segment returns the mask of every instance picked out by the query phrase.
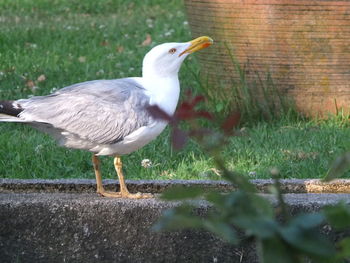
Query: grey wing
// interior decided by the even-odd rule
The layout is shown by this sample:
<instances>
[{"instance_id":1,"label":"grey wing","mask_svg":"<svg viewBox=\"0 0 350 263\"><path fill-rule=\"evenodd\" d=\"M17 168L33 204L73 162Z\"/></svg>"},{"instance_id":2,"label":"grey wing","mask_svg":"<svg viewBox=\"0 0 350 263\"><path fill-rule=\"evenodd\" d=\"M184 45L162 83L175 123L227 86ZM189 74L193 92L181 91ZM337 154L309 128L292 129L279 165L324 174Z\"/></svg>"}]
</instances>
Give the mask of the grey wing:
<instances>
[{"instance_id":1,"label":"grey wing","mask_svg":"<svg viewBox=\"0 0 350 263\"><path fill-rule=\"evenodd\" d=\"M48 96L36 97L25 100L16 101L23 110L18 117L29 122L37 123L43 123L51 125L55 128L80 137L81 139L100 144L111 144L122 140L126 136L141 127L146 126L151 123L153 119L145 108L149 103L149 97L145 94L144 89L137 84L137 82L131 79L120 79L116 80L104 80L90 81L77 84L64 88Z\"/></svg>"}]
</instances>

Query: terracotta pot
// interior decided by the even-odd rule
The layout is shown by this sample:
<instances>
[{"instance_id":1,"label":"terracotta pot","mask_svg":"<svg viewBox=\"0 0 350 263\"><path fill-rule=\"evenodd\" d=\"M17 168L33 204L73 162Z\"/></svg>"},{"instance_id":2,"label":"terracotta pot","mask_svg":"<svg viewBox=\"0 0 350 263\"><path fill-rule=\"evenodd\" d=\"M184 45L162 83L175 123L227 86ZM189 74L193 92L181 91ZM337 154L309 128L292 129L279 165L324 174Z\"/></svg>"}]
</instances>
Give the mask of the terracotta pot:
<instances>
[{"instance_id":1,"label":"terracotta pot","mask_svg":"<svg viewBox=\"0 0 350 263\"><path fill-rule=\"evenodd\" d=\"M216 84L220 83L232 88L232 82L239 81L239 75L229 54L231 52L244 70L246 79L250 81L257 78L261 78L260 85L270 75L275 86L281 94L293 99L297 107L300 111L309 115L324 115L328 112L334 113L342 107L349 109L350 103L350 1L314 0L307 1L303 0L185 0L190 27L194 36L209 35L214 39L216 45L199 54L200 63L210 82ZM255 81L258 90L259 82Z\"/></svg>"}]
</instances>

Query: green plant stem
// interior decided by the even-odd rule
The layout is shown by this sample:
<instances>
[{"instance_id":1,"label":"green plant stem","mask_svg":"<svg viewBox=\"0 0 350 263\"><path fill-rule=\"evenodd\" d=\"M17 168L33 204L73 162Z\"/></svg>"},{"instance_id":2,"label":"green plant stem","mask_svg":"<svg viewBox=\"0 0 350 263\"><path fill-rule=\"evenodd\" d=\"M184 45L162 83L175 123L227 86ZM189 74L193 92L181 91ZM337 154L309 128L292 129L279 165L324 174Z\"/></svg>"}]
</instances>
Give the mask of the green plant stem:
<instances>
[{"instance_id":1,"label":"green plant stem","mask_svg":"<svg viewBox=\"0 0 350 263\"><path fill-rule=\"evenodd\" d=\"M288 208L286 203L285 203L281 189L281 185L277 174L272 174L272 177L274 182L274 186L276 190L277 196L277 207L278 207L280 211L280 215L282 216L282 221L284 222L288 222L290 219L290 213L288 212Z\"/></svg>"}]
</instances>

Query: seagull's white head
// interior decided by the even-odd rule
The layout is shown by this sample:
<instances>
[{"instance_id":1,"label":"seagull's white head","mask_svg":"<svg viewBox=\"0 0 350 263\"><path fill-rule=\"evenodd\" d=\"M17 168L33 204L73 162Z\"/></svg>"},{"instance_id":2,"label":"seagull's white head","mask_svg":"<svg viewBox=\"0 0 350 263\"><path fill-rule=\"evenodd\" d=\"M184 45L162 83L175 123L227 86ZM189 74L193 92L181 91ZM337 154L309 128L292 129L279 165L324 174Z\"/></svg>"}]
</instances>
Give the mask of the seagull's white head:
<instances>
[{"instance_id":1,"label":"seagull's white head","mask_svg":"<svg viewBox=\"0 0 350 263\"><path fill-rule=\"evenodd\" d=\"M142 71L143 77L172 77L177 75L182 63L186 57L190 54L194 52L210 46L214 42L211 38L206 36L202 36L191 41L183 43L166 43L156 46L147 53L144 58L143 63L143 69Z\"/></svg>"}]
</instances>

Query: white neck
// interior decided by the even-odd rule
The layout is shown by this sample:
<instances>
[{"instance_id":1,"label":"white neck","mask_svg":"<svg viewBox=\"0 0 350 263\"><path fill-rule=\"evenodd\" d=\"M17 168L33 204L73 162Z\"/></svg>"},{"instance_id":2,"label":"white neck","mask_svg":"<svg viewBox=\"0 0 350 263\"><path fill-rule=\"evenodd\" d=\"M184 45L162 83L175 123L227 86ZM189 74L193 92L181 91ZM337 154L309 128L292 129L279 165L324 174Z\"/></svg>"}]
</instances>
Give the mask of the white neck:
<instances>
[{"instance_id":1,"label":"white neck","mask_svg":"<svg viewBox=\"0 0 350 263\"><path fill-rule=\"evenodd\" d=\"M177 104L179 99L180 91L180 87L178 77L176 73L171 76L164 77L148 75L142 77L141 79L143 86L147 89L150 94L151 98L151 103L152 105L156 104L163 110L170 115L173 115L176 109Z\"/></svg>"}]
</instances>

